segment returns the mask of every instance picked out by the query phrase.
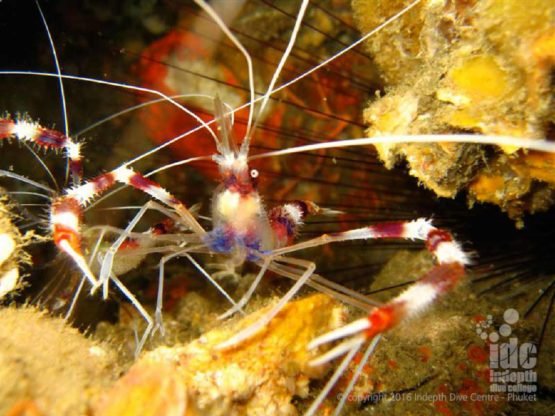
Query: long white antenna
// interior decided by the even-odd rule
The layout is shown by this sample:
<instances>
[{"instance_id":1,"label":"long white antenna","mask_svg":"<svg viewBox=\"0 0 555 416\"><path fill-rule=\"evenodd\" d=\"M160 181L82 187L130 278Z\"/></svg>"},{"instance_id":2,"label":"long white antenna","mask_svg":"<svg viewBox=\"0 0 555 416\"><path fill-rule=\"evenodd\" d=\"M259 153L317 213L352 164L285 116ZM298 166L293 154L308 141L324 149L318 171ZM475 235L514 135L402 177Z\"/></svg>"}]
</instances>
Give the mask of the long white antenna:
<instances>
[{"instance_id":1,"label":"long white antenna","mask_svg":"<svg viewBox=\"0 0 555 416\"><path fill-rule=\"evenodd\" d=\"M249 157L249 161L263 158L280 156L323 149L373 145L380 144L419 143L435 143L439 142L458 143L469 143L493 145L511 146L533 150L555 153L555 142L548 141L543 139L533 139L508 136L482 135L464 134L431 134L427 135L387 135L368 138L361 138L340 140L328 142L317 143L279 150L259 154Z\"/></svg>"},{"instance_id":2,"label":"long white antenna","mask_svg":"<svg viewBox=\"0 0 555 416\"><path fill-rule=\"evenodd\" d=\"M64 132L66 136L69 136L69 123L67 114L67 110L65 94L62 75L58 57L54 42L47 22L38 0L35 0L35 2L39 12L48 37L51 48L52 53L54 60L61 96L61 100L63 116L64 120Z\"/></svg>"},{"instance_id":3,"label":"long white antenna","mask_svg":"<svg viewBox=\"0 0 555 416\"><path fill-rule=\"evenodd\" d=\"M145 92L151 94L167 99L167 101L178 107L197 120L201 125L164 143L138 156L128 163L129 165L149 156L170 145L204 128L206 128L214 138L216 144L218 140L214 132L209 126L213 124L215 120L207 122L201 119L192 112L165 95L162 92L146 88L134 86L128 84L112 82L92 78L69 75L60 75L65 79L71 79L88 82ZM418 4L422 0L416 0L386 20L381 24L366 34L361 38L343 50L323 61L319 64L295 78L283 84L271 91L270 95L287 88L291 85L308 76L331 62L357 46L373 35L381 30L409 11ZM0 71L0 74L9 75L26 75L49 76L59 76L56 74L32 71ZM265 97L259 97L252 103L250 102L236 108L232 113L235 113L262 100Z\"/></svg>"},{"instance_id":4,"label":"long white antenna","mask_svg":"<svg viewBox=\"0 0 555 416\"><path fill-rule=\"evenodd\" d=\"M246 137L249 137L252 124L253 113L253 109L255 98L254 75L252 60L248 52L232 32L227 25L214 10L214 9L203 0L194 0L196 4L202 8L214 21L226 35L231 40L244 56L247 63L249 80L250 101L251 105L248 117ZM242 0L238 4L234 4L234 7L242 7L244 1ZM232 3L238 3L236 0Z\"/></svg>"},{"instance_id":5,"label":"long white antenna","mask_svg":"<svg viewBox=\"0 0 555 416\"><path fill-rule=\"evenodd\" d=\"M64 132L67 137L70 136L68 112L62 74L57 52L53 38L46 19L38 0L34 0L40 15L48 37L52 54L54 59L60 92L62 109L62 114L64 122ZM65 181L68 180L70 167L69 166L69 158L66 161L66 166ZM79 177L75 176L72 179L74 185L77 185L80 179Z\"/></svg>"},{"instance_id":6,"label":"long white antenna","mask_svg":"<svg viewBox=\"0 0 555 416\"><path fill-rule=\"evenodd\" d=\"M256 117L254 129L260 120L270 97L275 92L273 89L286 62L296 41L306 9L308 5L308 0L303 0L296 19L294 27L287 46L273 75L270 83L266 92L262 98L262 102L258 111L257 117ZM241 146L241 153L246 156L248 155L250 141L252 134L247 134Z\"/></svg>"},{"instance_id":7,"label":"long white antenna","mask_svg":"<svg viewBox=\"0 0 555 416\"><path fill-rule=\"evenodd\" d=\"M59 75L46 72L34 71L15 71L10 70L6 71L0 71L0 74L7 75L27 75L51 77L56 77L60 76L65 79L75 80L126 89L155 95L162 98L183 111L199 122L199 126L158 146L127 162L128 166L168 146L184 137L190 135L203 128L207 129L213 138L216 144L218 144L218 138L210 126L215 120L206 122L193 112L170 97L160 91L148 88L136 86L124 83L113 82L99 79L63 74ZM233 111L236 112L246 107L250 104L248 103Z\"/></svg>"}]
</instances>

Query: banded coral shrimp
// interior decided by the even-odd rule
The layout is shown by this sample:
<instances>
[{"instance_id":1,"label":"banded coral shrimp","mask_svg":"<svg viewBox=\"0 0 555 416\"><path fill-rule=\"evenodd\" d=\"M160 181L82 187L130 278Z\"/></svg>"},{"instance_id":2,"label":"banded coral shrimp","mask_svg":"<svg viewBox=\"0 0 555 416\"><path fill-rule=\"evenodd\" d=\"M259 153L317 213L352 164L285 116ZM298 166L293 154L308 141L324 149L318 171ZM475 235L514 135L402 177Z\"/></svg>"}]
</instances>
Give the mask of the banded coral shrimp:
<instances>
[{"instance_id":1,"label":"banded coral shrimp","mask_svg":"<svg viewBox=\"0 0 555 416\"><path fill-rule=\"evenodd\" d=\"M48 130L42 129L39 134L37 144L40 144L40 140L45 140L47 141L52 140L54 141L58 139L62 141L66 140L63 134L56 132L52 130ZM12 136L13 130L11 129L17 129L17 124L21 127L26 126L34 130L35 126L30 124L20 123L14 120L7 118L4 121L4 125L6 129L6 136ZM127 237L133 237L133 239L141 241L141 236L134 234L128 234ZM309 210L315 210L317 206L313 205L301 205ZM91 272L87 271L88 278L91 283L94 282L94 278ZM87 266L84 262L84 260L78 260L83 268L86 270ZM75 156L73 161L76 166L79 162ZM129 292L125 293L128 298L132 299L130 293ZM143 336L143 341L139 342L139 347L141 346L145 338ZM146 317L146 313L142 310L142 315ZM72 142L68 142L69 146L73 146ZM35 135L32 131L29 135ZM111 177L108 174L105 178ZM111 269L111 266L108 266L107 269ZM165 238L169 237L166 234L164 237ZM117 244L119 245L123 242L121 241ZM147 332L149 331L145 332L145 336L149 333ZM133 302L138 306L138 305L134 300ZM110 84L115 85L114 82ZM106 292L106 285L105 287L105 294ZM37 127L40 131L41 128ZM191 218L191 220L196 221ZM145 247L142 248L146 249Z\"/></svg>"},{"instance_id":2,"label":"banded coral shrimp","mask_svg":"<svg viewBox=\"0 0 555 416\"><path fill-rule=\"evenodd\" d=\"M365 141L355 142L351 141L349 142L345 142L346 147L347 146L351 146L358 143L358 144L363 145L361 144L367 145L373 142L371 140L367 140ZM340 146L336 143L334 144L330 144L329 147L331 148ZM295 151L307 150L306 148L304 149L298 149ZM315 146L315 148L322 148L322 146ZM468 137L467 137L463 140L467 140L470 138ZM402 140L408 140L405 138L403 139L399 139ZM277 156L277 154L274 154L274 156Z\"/></svg>"}]
</instances>

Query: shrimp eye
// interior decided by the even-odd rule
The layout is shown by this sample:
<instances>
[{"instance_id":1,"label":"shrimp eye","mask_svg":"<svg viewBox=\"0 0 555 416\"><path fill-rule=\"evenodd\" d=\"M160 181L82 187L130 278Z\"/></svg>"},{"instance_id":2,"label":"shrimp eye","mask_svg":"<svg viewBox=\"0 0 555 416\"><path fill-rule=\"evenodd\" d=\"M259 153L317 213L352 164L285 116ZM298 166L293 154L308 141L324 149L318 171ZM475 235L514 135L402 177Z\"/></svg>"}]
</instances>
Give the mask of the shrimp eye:
<instances>
[{"instance_id":1,"label":"shrimp eye","mask_svg":"<svg viewBox=\"0 0 555 416\"><path fill-rule=\"evenodd\" d=\"M253 168L250 172L250 174L251 178L255 179L258 178L259 174L258 170L254 169Z\"/></svg>"}]
</instances>

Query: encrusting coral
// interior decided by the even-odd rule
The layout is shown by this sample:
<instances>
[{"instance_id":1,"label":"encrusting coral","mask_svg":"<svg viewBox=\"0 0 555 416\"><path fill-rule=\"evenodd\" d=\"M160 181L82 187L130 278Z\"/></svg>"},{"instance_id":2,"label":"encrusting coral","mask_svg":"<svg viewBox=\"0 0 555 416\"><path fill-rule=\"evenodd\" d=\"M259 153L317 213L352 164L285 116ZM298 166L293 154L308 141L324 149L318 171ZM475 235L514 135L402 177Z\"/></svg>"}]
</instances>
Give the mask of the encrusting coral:
<instances>
[{"instance_id":1,"label":"encrusting coral","mask_svg":"<svg viewBox=\"0 0 555 416\"><path fill-rule=\"evenodd\" d=\"M345 309L325 295L314 295L289 304L259 333L250 339L228 350L218 350L216 346L229 338L240 329L252 323L267 310L262 309L233 324L213 329L187 345L159 348L145 354L114 387L104 398L95 414L106 416L177 414L182 415L296 415L297 411L291 401L294 396L305 397L309 394L309 380L323 377L327 368L309 366L309 361L314 358L316 353L307 351L306 344L317 335L342 324L345 313Z\"/></svg>"},{"instance_id":2,"label":"encrusting coral","mask_svg":"<svg viewBox=\"0 0 555 416\"><path fill-rule=\"evenodd\" d=\"M111 384L117 375L118 367L115 361L115 355L107 346L91 341L70 326L62 319L53 317L32 307L3 308L0 315L0 415L54 415L58 416L88 414L96 397Z\"/></svg>"},{"instance_id":3,"label":"encrusting coral","mask_svg":"<svg viewBox=\"0 0 555 416\"><path fill-rule=\"evenodd\" d=\"M317 335L344 324L346 310L330 297L323 295L314 295L291 303L254 337L230 349L218 350L216 346L259 318L264 309L210 331L189 344L158 348L143 355L122 378L113 384L124 367L118 363L117 354L109 345L95 342L69 327L63 319L51 317L31 307L5 308L0 315L0 380L12 380L0 383L0 413L10 415L67 415L90 414L106 416L111 415L294 415L298 413L291 401L294 396L307 397L309 393L309 381L323 376L328 370L327 366L313 367L308 364L318 352L306 350L307 343Z\"/></svg>"},{"instance_id":4,"label":"encrusting coral","mask_svg":"<svg viewBox=\"0 0 555 416\"><path fill-rule=\"evenodd\" d=\"M547 0L523 2L517 0L453 1L424 0L405 15L369 39L365 45L374 56L386 85L386 94L370 104L365 113L365 119L369 126L367 135L452 133L467 131L490 135L506 135L530 138L550 138L555 122L552 75L555 58L555 4ZM495 203L519 222L523 214L546 210L555 201L555 156L506 147L493 149L474 144L437 144L379 145L378 152L389 169L400 159L406 159L412 174L441 197L453 197L460 191L467 190L469 201ZM353 5L359 28L365 33L408 3L400 0L354 0Z\"/></svg>"},{"instance_id":5,"label":"encrusting coral","mask_svg":"<svg viewBox=\"0 0 555 416\"><path fill-rule=\"evenodd\" d=\"M0 187L0 300L20 289L22 285L21 278L21 266L30 263L30 257L22 248L28 244L34 236L33 232L29 232L23 237L13 223L14 215L10 204L7 197L2 195L3 191Z\"/></svg>"}]
</instances>

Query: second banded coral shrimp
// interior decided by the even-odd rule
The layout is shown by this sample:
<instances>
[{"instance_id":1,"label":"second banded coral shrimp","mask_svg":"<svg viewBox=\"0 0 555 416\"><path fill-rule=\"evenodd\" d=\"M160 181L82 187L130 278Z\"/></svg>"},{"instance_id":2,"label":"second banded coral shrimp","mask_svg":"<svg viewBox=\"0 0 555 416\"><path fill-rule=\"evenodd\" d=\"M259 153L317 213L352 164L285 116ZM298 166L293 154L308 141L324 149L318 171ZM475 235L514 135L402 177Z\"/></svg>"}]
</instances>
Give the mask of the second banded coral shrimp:
<instances>
[{"instance_id":1,"label":"second banded coral shrimp","mask_svg":"<svg viewBox=\"0 0 555 416\"><path fill-rule=\"evenodd\" d=\"M320 209L318 205L328 206L325 198L317 205L307 199L284 203L266 212L257 189L258 172L249 168L251 162L284 159L287 154L362 146L387 142L427 141L452 141L511 144L550 150L550 145L540 141L519 141L515 139L466 135L350 139L317 143L303 147L285 146L281 149L251 155L248 151L263 139L250 135L265 128L261 121L263 104L248 114L240 144L228 136L231 129L226 104L232 100L221 92L221 103L216 99L216 113L220 128L219 134L204 120L177 106L198 124L198 131L207 131L217 148L217 155L202 148L198 158L207 161L214 160L222 179L213 197L212 231L206 231L209 227L176 198L131 167L137 160L159 151L161 147L138 156L62 193L62 197L53 204L51 225L60 248L73 258L92 286L103 286L106 293L110 281L121 285L116 269L126 254L122 246L133 239L145 253L159 250L170 257L187 257L202 272L203 268L191 255L218 252L228 256L231 265L250 261L261 268L246 296L234 305L230 312L239 311L267 270L297 281L263 319L224 343L221 348L233 347L249 337L268 322L298 291L305 283L335 294L340 293L343 298L353 297L363 303L363 299L352 292L334 285L315 274L316 262L289 256L298 251L334 242L383 238L406 238L423 240L440 264L411 289L384 306L373 310L369 317L316 340L311 347L346 337L353 337L315 361L318 365L346 353L346 357L336 374L340 374L346 364L369 339L373 339L365 358L370 354L381 333L416 314L457 283L462 276L468 258L448 232L436 228L425 218L340 231L309 239L299 238L298 243L293 242L298 226L307 214L316 214ZM163 203L150 202L142 206L140 214L127 223L120 224L116 234L120 236L99 258L101 264L93 274L77 250L76 220L80 209L76 205L87 205L87 200L119 181L144 192ZM141 220L140 216L152 207L176 222L180 233L176 236L166 230L157 237L154 232L145 235L135 232L135 224ZM35 136L31 126L5 118L4 123L5 135L22 139L33 136L38 145L44 140L65 140L64 135L42 129L42 135ZM303 1L300 9L292 12L291 27L312 28L302 25L304 8L311 5ZM276 95L276 87L265 87L258 102L265 102ZM313 413L337 377L333 378L308 413ZM301 32L289 29L291 34L283 49L294 44ZM247 75L248 97L253 95L258 81L249 82ZM274 67L287 62L287 53L280 53ZM167 246L152 248L146 246L154 241L168 242ZM52 73L52 78L70 82L65 70L62 77ZM166 105L173 105L166 95L161 97ZM280 71L276 70L270 78L278 79ZM293 89L289 100L298 100ZM82 77L77 77L79 82L93 82ZM336 131L343 133L340 119ZM217 97L210 92L210 103ZM330 209L323 214L338 214ZM392 14L392 22L400 15ZM112 87L124 87L113 82ZM180 137L174 143L187 140ZM173 184L169 188L173 194ZM155 59L151 53L149 59Z\"/></svg>"}]
</instances>

